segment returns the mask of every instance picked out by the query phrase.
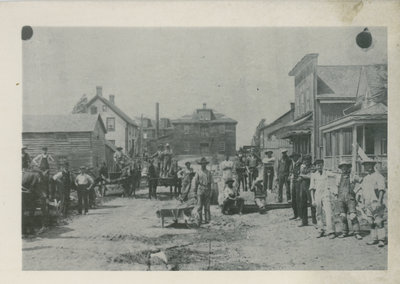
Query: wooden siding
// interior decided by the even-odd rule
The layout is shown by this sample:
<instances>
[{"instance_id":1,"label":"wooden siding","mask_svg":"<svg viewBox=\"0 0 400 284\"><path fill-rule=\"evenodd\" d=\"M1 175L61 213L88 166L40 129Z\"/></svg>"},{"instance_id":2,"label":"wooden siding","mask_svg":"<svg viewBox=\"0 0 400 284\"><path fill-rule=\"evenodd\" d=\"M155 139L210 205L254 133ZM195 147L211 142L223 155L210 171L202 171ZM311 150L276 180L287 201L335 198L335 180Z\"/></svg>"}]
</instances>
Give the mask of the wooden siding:
<instances>
[{"instance_id":1,"label":"wooden siding","mask_svg":"<svg viewBox=\"0 0 400 284\"><path fill-rule=\"evenodd\" d=\"M71 169L78 170L81 165L91 168L97 168L96 160L102 161L105 160L105 134L98 121L96 128L93 132L81 132L59 133L23 133L22 136L23 145L28 147L27 153L33 158L42 153L42 147L47 146L48 148L48 153L55 159L55 163L50 163L51 174L54 174L65 160L69 162Z\"/></svg>"}]
</instances>

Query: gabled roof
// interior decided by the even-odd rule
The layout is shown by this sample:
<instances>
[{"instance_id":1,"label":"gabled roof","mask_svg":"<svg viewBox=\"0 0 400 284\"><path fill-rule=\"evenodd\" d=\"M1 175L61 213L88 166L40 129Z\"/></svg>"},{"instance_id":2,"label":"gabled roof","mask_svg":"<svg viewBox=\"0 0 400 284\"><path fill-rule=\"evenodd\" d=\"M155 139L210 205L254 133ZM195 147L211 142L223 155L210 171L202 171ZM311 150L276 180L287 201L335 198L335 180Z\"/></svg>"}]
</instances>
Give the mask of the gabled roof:
<instances>
[{"instance_id":1,"label":"gabled roof","mask_svg":"<svg viewBox=\"0 0 400 284\"><path fill-rule=\"evenodd\" d=\"M178 123L232 123L237 124L237 121L224 115L224 114L216 112L213 111L214 117L216 119L208 120L200 120L197 110L191 115L185 115L180 118L170 121L173 123L171 124ZM204 109L199 109L202 110Z\"/></svg>"},{"instance_id":2,"label":"gabled roof","mask_svg":"<svg viewBox=\"0 0 400 284\"><path fill-rule=\"evenodd\" d=\"M304 56L293 68L289 73L288 75L291 76L296 76L297 73L301 70L303 66L313 59L318 57L318 54L316 53L312 53Z\"/></svg>"},{"instance_id":3,"label":"gabled roof","mask_svg":"<svg viewBox=\"0 0 400 284\"><path fill-rule=\"evenodd\" d=\"M318 97L327 97L331 96L338 97L351 97L355 98L357 96L359 83L361 74L361 66L317 66L318 93Z\"/></svg>"},{"instance_id":4,"label":"gabled roof","mask_svg":"<svg viewBox=\"0 0 400 284\"><path fill-rule=\"evenodd\" d=\"M80 114L70 114L66 115L23 115L23 133L40 133L63 132L91 132L94 130L97 123L99 121L105 133L106 133L106 129L100 115Z\"/></svg>"},{"instance_id":5,"label":"gabled roof","mask_svg":"<svg viewBox=\"0 0 400 284\"><path fill-rule=\"evenodd\" d=\"M380 94L387 83L387 64L375 64L373 65L354 65L332 66L325 66L317 65L317 95L319 99L332 97L339 98L355 98L361 94L365 94L365 89L367 85L372 95Z\"/></svg>"},{"instance_id":6,"label":"gabled roof","mask_svg":"<svg viewBox=\"0 0 400 284\"><path fill-rule=\"evenodd\" d=\"M282 119L288 116L292 116L292 120L293 119L294 109L295 108L291 109L285 113L283 114L272 122L268 124L263 126L260 130L263 130L267 128L273 128L274 126L279 127L280 125L279 126L280 122L282 125ZM272 129L271 132L275 130L273 129Z\"/></svg>"},{"instance_id":7,"label":"gabled roof","mask_svg":"<svg viewBox=\"0 0 400 284\"><path fill-rule=\"evenodd\" d=\"M138 126L134 120L133 120L124 112L114 104L112 103L108 100L103 97L103 96L96 95L87 103L87 107L88 107L94 102L98 99L100 100L116 113L118 115L126 122L132 125L137 126Z\"/></svg>"}]
</instances>

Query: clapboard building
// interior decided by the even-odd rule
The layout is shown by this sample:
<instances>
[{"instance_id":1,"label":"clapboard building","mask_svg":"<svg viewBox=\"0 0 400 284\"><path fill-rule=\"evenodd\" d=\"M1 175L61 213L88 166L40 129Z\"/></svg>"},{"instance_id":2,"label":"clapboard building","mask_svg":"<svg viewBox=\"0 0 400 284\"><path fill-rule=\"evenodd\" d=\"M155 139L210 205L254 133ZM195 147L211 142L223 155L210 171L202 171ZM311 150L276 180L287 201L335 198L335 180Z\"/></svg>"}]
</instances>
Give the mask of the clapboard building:
<instances>
[{"instance_id":1,"label":"clapboard building","mask_svg":"<svg viewBox=\"0 0 400 284\"><path fill-rule=\"evenodd\" d=\"M127 154L131 156L138 152L138 148L136 145L138 141L138 126L134 120L132 119L115 104L115 95L109 95L109 99L104 98L103 95L102 86L96 86L96 95L88 101L84 109L83 110L89 114L96 116L100 114L105 124L107 130L106 139L111 143L118 147L119 146L123 147L123 151Z\"/></svg>"},{"instance_id":2,"label":"clapboard building","mask_svg":"<svg viewBox=\"0 0 400 284\"><path fill-rule=\"evenodd\" d=\"M81 166L85 166L89 168L98 168L101 162L105 161L111 171L113 168L113 163L112 158L115 148L105 140L106 129L100 115L95 116L87 114L71 114L69 115L23 115L23 128L22 137L23 145L27 146L27 152L33 158L42 152L42 147L48 147L48 152L56 161L50 164L50 169L53 174L62 164L68 161L71 168L76 170Z\"/></svg>"},{"instance_id":3,"label":"clapboard building","mask_svg":"<svg viewBox=\"0 0 400 284\"><path fill-rule=\"evenodd\" d=\"M174 128L172 145L175 153L179 155L212 155L216 154L229 155L234 155L236 151L236 129L237 121L213 110L214 109L207 108L206 104L203 104L203 108L196 109L191 115L186 115L178 119L172 120L172 124Z\"/></svg>"}]
</instances>

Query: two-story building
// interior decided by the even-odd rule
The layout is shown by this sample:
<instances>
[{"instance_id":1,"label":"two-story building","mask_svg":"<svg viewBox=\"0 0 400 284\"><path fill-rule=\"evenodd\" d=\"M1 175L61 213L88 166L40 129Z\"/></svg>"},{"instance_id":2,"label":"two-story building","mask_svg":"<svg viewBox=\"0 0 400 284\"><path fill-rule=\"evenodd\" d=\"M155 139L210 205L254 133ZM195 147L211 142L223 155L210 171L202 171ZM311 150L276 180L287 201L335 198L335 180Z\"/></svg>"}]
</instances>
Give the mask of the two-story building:
<instances>
[{"instance_id":1,"label":"two-story building","mask_svg":"<svg viewBox=\"0 0 400 284\"><path fill-rule=\"evenodd\" d=\"M138 152L137 146L138 140L138 124L133 120L115 104L115 96L110 94L109 99L104 98L102 92L102 87L98 86L96 88L96 95L86 103L86 110L89 114L94 115L100 114L106 126L107 131L106 135L106 139L111 143L118 147L118 146L123 147L123 151L127 154L131 156Z\"/></svg>"},{"instance_id":2,"label":"two-story building","mask_svg":"<svg viewBox=\"0 0 400 284\"><path fill-rule=\"evenodd\" d=\"M358 96L365 91L369 80L367 74L371 74L375 73L379 70L387 68L386 65L369 65L363 66L359 65L329 66L318 65L318 54L308 54L301 59L289 73L289 76L294 76L295 92L295 98L294 119L279 129L271 133L280 138L290 139L293 144L293 151L303 154L311 154L313 159L324 157L324 150L323 137L320 127L344 116L344 111L354 105Z\"/></svg>"},{"instance_id":3,"label":"two-story building","mask_svg":"<svg viewBox=\"0 0 400 284\"><path fill-rule=\"evenodd\" d=\"M216 154L227 155L235 155L236 151L236 129L237 121L213 110L214 109L207 108L206 104L203 104L203 108L196 109L194 113L190 115L186 115L178 119L172 120L172 124L174 128L172 145L175 153L179 155L212 155Z\"/></svg>"}]
</instances>

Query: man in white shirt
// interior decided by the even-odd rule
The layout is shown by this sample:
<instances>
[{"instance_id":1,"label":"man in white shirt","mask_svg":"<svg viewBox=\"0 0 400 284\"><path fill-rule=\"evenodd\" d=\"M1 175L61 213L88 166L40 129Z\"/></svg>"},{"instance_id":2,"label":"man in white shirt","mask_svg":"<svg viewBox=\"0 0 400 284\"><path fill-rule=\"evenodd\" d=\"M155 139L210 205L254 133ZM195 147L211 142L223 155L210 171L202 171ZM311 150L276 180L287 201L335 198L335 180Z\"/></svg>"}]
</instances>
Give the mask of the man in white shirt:
<instances>
[{"instance_id":1,"label":"man in white shirt","mask_svg":"<svg viewBox=\"0 0 400 284\"><path fill-rule=\"evenodd\" d=\"M316 170L315 172L311 174L310 181L310 187L312 202L312 206L316 207L316 212L317 224L319 231L317 238L323 237L326 233L330 239L335 239L335 232L332 205L333 198L329 186L328 181L328 177L327 173L323 170L324 164L324 160L320 159L316 159L314 163ZM325 218L326 228L324 227L324 223L322 218L324 214Z\"/></svg>"},{"instance_id":2,"label":"man in white shirt","mask_svg":"<svg viewBox=\"0 0 400 284\"><path fill-rule=\"evenodd\" d=\"M88 198L89 192L94 182L91 176L87 174L86 173L86 168L83 166L81 166L79 175L76 177L75 182L76 187L77 185L78 203L78 213L82 215L82 202L83 200L84 210L84 211L85 216L88 212L89 202Z\"/></svg>"},{"instance_id":3,"label":"man in white shirt","mask_svg":"<svg viewBox=\"0 0 400 284\"><path fill-rule=\"evenodd\" d=\"M238 191L234 190L233 183L235 182L233 178L228 178L224 192L224 200L222 208L222 212L223 214L227 214L231 213L236 208L238 212L241 216L243 210L244 204L244 199L240 197Z\"/></svg>"},{"instance_id":4,"label":"man in white shirt","mask_svg":"<svg viewBox=\"0 0 400 284\"><path fill-rule=\"evenodd\" d=\"M229 159L229 156L227 155L225 160L221 162L219 167L222 172L222 178L220 183L219 184L219 195L218 202L221 207L223 204L224 199L223 196L226 185L226 181L229 179L233 178L233 168L234 164L232 160L231 162Z\"/></svg>"},{"instance_id":5,"label":"man in white shirt","mask_svg":"<svg viewBox=\"0 0 400 284\"><path fill-rule=\"evenodd\" d=\"M262 161L263 165L263 170L264 182L263 180L264 187L265 189L272 190L272 188L274 177L274 168L275 158L272 156L273 152L274 151L269 150L264 153L267 155Z\"/></svg>"},{"instance_id":6,"label":"man in white shirt","mask_svg":"<svg viewBox=\"0 0 400 284\"><path fill-rule=\"evenodd\" d=\"M367 174L362 180L361 187L360 187L362 195L361 200L364 206L363 210L367 216L371 225L371 234L372 240L366 244L373 245L378 244L379 247L383 247L385 245L386 233L384 226L385 217L384 217L386 208L383 202L383 197L386 191L386 185L385 178L379 173L374 170L376 162L372 160L362 161L362 164Z\"/></svg>"}]
</instances>

